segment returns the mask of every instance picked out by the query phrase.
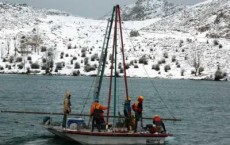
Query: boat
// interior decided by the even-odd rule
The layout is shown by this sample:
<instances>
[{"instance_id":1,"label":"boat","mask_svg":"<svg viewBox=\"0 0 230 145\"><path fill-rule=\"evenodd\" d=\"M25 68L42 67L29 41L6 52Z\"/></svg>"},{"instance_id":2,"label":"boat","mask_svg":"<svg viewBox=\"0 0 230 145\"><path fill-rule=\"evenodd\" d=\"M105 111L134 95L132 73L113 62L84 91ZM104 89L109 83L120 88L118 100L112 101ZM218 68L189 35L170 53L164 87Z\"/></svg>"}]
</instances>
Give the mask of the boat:
<instances>
[{"instance_id":1,"label":"boat","mask_svg":"<svg viewBox=\"0 0 230 145\"><path fill-rule=\"evenodd\" d=\"M100 101L100 92L103 80L104 73L108 52L108 47L111 34L112 27L114 26L114 32L112 50L110 80L108 100L108 105L107 116L104 116L107 120L103 130L100 132L96 130L92 132L90 125L86 125L85 120L80 117L76 118L67 118L67 127L63 128L62 126L53 124L48 121L52 120L49 118L44 121L44 128L50 132L64 139L70 140L82 144L100 145L104 144L109 145L116 145L120 144L124 145L145 144L151 145L160 144L165 144L165 138L169 137L174 135L169 133L163 132L151 132L147 129L141 128L137 132L129 131L124 127L117 125L120 124L114 121L122 119L123 115L118 115L114 112L116 112L116 107L114 107L113 116L110 116L110 106L112 82L116 83L116 79L117 77L116 72L117 64L116 60L117 56L117 35L119 32L121 39L120 38L121 46L121 51L123 62L125 89L126 95L124 100L129 97L128 90L128 86L126 72L123 38L122 33L122 25L119 4L113 7L111 19L108 20L106 31L101 54L99 62L95 84L93 93L94 101ZM109 123L109 118L113 118L113 124ZM116 87L114 87L114 92L115 92L113 97L116 97Z\"/></svg>"}]
</instances>

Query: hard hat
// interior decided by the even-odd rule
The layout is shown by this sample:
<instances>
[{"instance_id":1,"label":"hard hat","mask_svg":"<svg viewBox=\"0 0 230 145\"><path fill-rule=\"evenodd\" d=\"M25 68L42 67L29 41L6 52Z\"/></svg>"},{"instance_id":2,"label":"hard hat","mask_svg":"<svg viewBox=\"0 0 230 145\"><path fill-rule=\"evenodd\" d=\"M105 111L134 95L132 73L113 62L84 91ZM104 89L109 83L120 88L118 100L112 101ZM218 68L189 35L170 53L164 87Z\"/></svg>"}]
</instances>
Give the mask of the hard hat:
<instances>
[{"instance_id":1,"label":"hard hat","mask_svg":"<svg viewBox=\"0 0 230 145\"><path fill-rule=\"evenodd\" d=\"M71 95L70 91L67 90L66 93L66 97L70 97Z\"/></svg>"},{"instance_id":2,"label":"hard hat","mask_svg":"<svg viewBox=\"0 0 230 145\"><path fill-rule=\"evenodd\" d=\"M155 115L154 118L160 118L160 116L159 115Z\"/></svg>"},{"instance_id":3,"label":"hard hat","mask_svg":"<svg viewBox=\"0 0 230 145\"><path fill-rule=\"evenodd\" d=\"M131 101L131 97L129 96L127 100Z\"/></svg>"},{"instance_id":4,"label":"hard hat","mask_svg":"<svg viewBox=\"0 0 230 145\"><path fill-rule=\"evenodd\" d=\"M144 99L144 97L143 96L139 96L138 99L138 101L143 101Z\"/></svg>"}]
</instances>

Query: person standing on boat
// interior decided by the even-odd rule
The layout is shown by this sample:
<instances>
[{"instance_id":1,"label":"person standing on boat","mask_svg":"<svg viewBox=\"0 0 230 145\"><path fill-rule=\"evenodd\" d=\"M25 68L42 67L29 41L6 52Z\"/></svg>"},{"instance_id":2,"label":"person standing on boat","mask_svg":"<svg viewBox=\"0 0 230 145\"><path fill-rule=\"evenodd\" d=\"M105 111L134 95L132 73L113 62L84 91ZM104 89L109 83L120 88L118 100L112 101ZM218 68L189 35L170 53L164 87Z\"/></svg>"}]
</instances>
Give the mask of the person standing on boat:
<instances>
[{"instance_id":1,"label":"person standing on boat","mask_svg":"<svg viewBox=\"0 0 230 145\"><path fill-rule=\"evenodd\" d=\"M139 122L140 120L142 125L142 114L143 108L142 103L144 99L144 97L143 96L139 96L136 102L132 105L132 109L134 110L135 114L135 121L134 132L138 132L137 131L138 120Z\"/></svg>"},{"instance_id":2,"label":"person standing on boat","mask_svg":"<svg viewBox=\"0 0 230 145\"><path fill-rule=\"evenodd\" d=\"M92 125L91 132L95 131L94 130L94 127L95 123L98 130L98 132L101 132L101 126L104 122L105 124L104 117L104 111L102 111L107 109L108 108L104 106L99 103L99 101L95 101L91 106L90 111L90 117L93 117L92 121Z\"/></svg>"},{"instance_id":3,"label":"person standing on boat","mask_svg":"<svg viewBox=\"0 0 230 145\"><path fill-rule=\"evenodd\" d=\"M63 128L66 128L66 123L67 117L71 111L71 101L70 103L71 93L68 91L67 91L64 98L63 107L64 105L63 113L64 113L62 125Z\"/></svg>"},{"instance_id":4,"label":"person standing on boat","mask_svg":"<svg viewBox=\"0 0 230 145\"><path fill-rule=\"evenodd\" d=\"M155 115L153 119L153 124L157 125L156 126L157 132L161 133L164 132L165 134L166 131L165 126L162 120L159 115ZM162 131L162 129L163 129L163 130Z\"/></svg>"},{"instance_id":5,"label":"person standing on boat","mask_svg":"<svg viewBox=\"0 0 230 145\"><path fill-rule=\"evenodd\" d=\"M125 101L124 105L124 109L125 123L126 128L127 126L128 131L132 130L131 127L130 122L131 124L131 106L130 108L131 97L128 97Z\"/></svg>"}]
</instances>

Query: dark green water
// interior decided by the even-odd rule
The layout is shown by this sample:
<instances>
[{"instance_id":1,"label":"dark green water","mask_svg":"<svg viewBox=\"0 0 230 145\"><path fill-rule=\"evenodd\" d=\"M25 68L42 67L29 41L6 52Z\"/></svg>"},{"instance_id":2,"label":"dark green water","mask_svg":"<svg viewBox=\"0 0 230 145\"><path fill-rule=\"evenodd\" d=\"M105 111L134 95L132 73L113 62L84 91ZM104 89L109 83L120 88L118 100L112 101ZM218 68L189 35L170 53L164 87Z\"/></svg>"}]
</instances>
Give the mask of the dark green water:
<instances>
[{"instance_id":1,"label":"dark green water","mask_svg":"<svg viewBox=\"0 0 230 145\"><path fill-rule=\"evenodd\" d=\"M177 118L183 119L181 122L165 122L167 131L174 134L175 136L167 139L167 145L230 145L230 82L201 81L183 80L166 80L152 79L157 91L154 88L149 79L143 78L133 78L129 80L130 96L132 96L132 102L140 95L145 96L144 105L144 116L149 117L158 114L168 119L172 116L169 111ZM80 113L85 104L84 114L89 112L89 106L92 101L92 93L89 93L94 77L78 77L56 76L8 75L0 75L0 110L7 110L39 111L52 112L61 112L64 94L67 89L71 91L72 95L72 112L76 113ZM43 115L11 114L0 113L0 145L73 145L74 143L64 141L55 137L47 131L40 125L44 116ZM123 79L119 79L118 96L121 98L117 99L121 113L124 93ZM103 88L108 88L108 78L104 78L105 82L101 93L101 103L107 105L106 97L109 91ZM53 116L54 121L61 121L62 116ZM145 123L151 123L151 121L146 120ZM161 101L163 99L164 103Z\"/></svg>"}]
</instances>

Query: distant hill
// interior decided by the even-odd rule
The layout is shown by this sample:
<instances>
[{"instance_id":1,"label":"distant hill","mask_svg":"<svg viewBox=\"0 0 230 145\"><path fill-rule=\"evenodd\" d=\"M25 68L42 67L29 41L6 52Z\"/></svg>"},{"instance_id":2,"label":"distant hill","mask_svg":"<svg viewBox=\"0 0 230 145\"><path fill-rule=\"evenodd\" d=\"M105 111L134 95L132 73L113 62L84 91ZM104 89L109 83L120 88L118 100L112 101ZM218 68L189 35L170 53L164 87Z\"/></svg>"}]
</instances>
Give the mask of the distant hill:
<instances>
[{"instance_id":1,"label":"distant hill","mask_svg":"<svg viewBox=\"0 0 230 145\"><path fill-rule=\"evenodd\" d=\"M166 0L136 0L138 1L134 4L129 5L123 8L123 20L142 20L156 18L169 16L175 13L184 9L184 6L179 6L172 3L170 3Z\"/></svg>"},{"instance_id":2,"label":"distant hill","mask_svg":"<svg viewBox=\"0 0 230 145\"><path fill-rule=\"evenodd\" d=\"M152 30L171 30L176 31L191 32L195 30L196 32L200 33L204 33L207 37L212 38L225 38L230 39L230 1L228 0L212 0L214 1L209 0L187 8L179 12L174 15L164 18L160 21L145 29Z\"/></svg>"}]
</instances>

